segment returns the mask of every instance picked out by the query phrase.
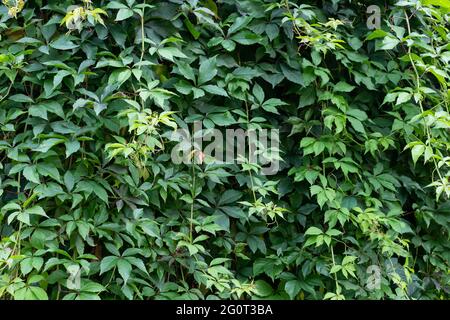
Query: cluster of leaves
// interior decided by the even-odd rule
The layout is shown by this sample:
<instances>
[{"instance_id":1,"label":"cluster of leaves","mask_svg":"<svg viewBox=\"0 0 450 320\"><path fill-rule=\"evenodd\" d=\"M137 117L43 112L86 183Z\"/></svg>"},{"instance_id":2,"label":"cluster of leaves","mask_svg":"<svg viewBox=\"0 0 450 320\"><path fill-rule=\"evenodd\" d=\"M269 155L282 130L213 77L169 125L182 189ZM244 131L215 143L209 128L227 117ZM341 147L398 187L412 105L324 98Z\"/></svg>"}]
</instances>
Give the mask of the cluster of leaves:
<instances>
[{"instance_id":1,"label":"cluster of leaves","mask_svg":"<svg viewBox=\"0 0 450 320\"><path fill-rule=\"evenodd\" d=\"M357 299L446 299L449 294L450 166L449 149L450 1L443 0L378 1L383 14L381 29L367 30L365 5L349 0L315 1L228 0L110 1L27 0L6 3L0 9L0 295L4 299ZM175 164L170 157L175 144L170 135L175 128L191 128L197 120L206 128L279 129L283 162L277 175L264 176L258 166L250 163L218 164L192 160L190 164Z\"/></svg>"}]
</instances>

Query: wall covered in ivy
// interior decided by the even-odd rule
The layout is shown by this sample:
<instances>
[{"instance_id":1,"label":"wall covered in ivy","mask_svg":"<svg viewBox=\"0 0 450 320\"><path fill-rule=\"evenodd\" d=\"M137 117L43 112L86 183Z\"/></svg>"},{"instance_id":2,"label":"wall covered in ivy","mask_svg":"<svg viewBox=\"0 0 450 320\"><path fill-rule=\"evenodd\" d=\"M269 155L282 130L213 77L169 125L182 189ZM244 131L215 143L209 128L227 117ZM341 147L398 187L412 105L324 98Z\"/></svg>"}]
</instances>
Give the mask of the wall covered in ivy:
<instances>
[{"instance_id":1,"label":"wall covered in ivy","mask_svg":"<svg viewBox=\"0 0 450 320\"><path fill-rule=\"evenodd\" d=\"M371 1L362 3L349 0L311 1L232 0L106 1L76 0L1 0L0 19L0 299L447 299L449 295L450 166L449 147L450 0ZM229 130L245 135L234 144L245 151L241 156L220 163L206 148L183 148L204 133L225 134ZM275 169L267 173L267 164L252 161L250 131L273 133L272 146L262 153ZM203 128L182 144L174 132L192 132L197 125ZM186 151L183 159L174 160L178 151Z\"/></svg>"}]
</instances>

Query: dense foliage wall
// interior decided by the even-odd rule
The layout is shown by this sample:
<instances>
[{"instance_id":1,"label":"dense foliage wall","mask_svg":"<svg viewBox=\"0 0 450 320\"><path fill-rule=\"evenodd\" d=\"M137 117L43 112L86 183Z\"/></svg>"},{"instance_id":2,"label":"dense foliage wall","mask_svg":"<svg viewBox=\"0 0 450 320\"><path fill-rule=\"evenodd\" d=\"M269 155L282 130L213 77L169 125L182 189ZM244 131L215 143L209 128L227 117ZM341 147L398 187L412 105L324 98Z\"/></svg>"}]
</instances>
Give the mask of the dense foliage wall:
<instances>
[{"instance_id":1,"label":"dense foliage wall","mask_svg":"<svg viewBox=\"0 0 450 320\"><path fill-rule=\"evenodd\" d=\"M116 1L64 0L3 0L0 9L0 298L5 299L213 299L217 298L324 299L446 299L449 293L449 133L450 1L444 0L358 2L347 0L317 1L224 0ZM173 163L171 155L176 143L170 135L177 128L192 128L196 120L208 129L278 129L280 137L280 167L276 175L264 175L257 164L246 162L216 164L203 159L203 153L192 153L190 163Z\"/></svg>"}]
</instances>

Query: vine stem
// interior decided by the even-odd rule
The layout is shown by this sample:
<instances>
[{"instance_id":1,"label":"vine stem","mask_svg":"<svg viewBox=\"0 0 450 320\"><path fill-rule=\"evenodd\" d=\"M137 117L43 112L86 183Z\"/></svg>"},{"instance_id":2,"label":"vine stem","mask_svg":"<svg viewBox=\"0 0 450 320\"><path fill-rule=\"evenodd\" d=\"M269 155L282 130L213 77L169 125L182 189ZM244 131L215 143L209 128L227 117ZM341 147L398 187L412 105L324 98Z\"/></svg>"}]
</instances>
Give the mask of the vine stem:
<instances>
[{"instance_id":1,"label":"vine stem","mask_svg":"<svg viewBox=\"0 0 450 320\"><path fill-rule=\"evenodd\" d=\"M0 102L1 102L8 97L9 94L11 90L14 83L12 80L11 83L8 88L7 91L4 96L0 98Z\"/></svg>"},{"instance_id":2,"label":"vine stem","mask_svg":"<svg viewBox=\"0 0 450 320\"><path fill-rule=\"evenodd\" d=\"M23 224L20 220L18 232L18 237L16 242L14 245L13 252L14 254L17 247L17 255L20 256L21 252L21 236L23 225ZM33 194L32 196L25 201L22 205L22 210L26 208L29 204L30 202L34 200L37 195L38 194ZM22 178L21 172L18 173L17 184L18 184L17 189L17 198L19 198L21 186L21 176ZM26 133L27 131L30 114L28 112L25 122L24 131L22 132ZM12 82L9 88L7 93L3 99L8 95L13 84L13 82ZM17 266L16 271L16 277L18 277L19 273L19 269ZM33 95L33 88L31 91L31 95Z\"/></svg>"},{"instance_id":3,"label":"vine stem","mask_svg":"<svg viewBox=\"0 0 450 320\"><path fill-rule=\"evenodd\" d=\"M411 55L411 46L408 46L408 56L411 63L413 67L416 78L416 88L418 93L420 93L420 80L421 78L414 62ZM426 129L427 139L426 144L431 147L431 140L432 138L429 126L427 124L425 119L423 119L423 123ZM411 35L411 27L408 15L405 9L404 12L405 18L407 26L408 34L410 37ZM445 181L441 173L434 157L432 157L435 168L438 174L441 181L441 182ZM423 106L422 101L420 98L418 102L419 104L422 115L424 113L424 109Z\"/></svg>"},{"instance_id":4,"label":"vine stem","mask_svg":"<svg viewBox=\"0 0 450 320\"><path fill-rule=\"evenodd\" d=\"M141 52L139 69L141 68L141 64L143 60L145 49L145 31L144 27L145 19L145 10L146 0L144 0L144 6L142 7L141 24Z\"/></svg>"},{"instance_id":5,"label":"vine stem","mask_svg":"<svg viewBox=\"0 0 450 320\"><path fill-rule=\"evenodd\" d=\"M340 295L340 288L337 277L337 273L335 271L334 276L336 287L336 291L338 291L339 289L339 293ZM332 259L333 267L336 265L335 260L334 252L333 247L334 246L330 246L331 250Z\"/></svg>"},{"instance_id":6,"label":"vine stem","mask_svg":"<svg viewBox=\"0 0 450 320\"><path fill-rule=\"evenodd\" d=\"M196 185L195 168L195 153L193 154L192 163L192 185L191 194L192 202L190 208L190 225L189 238L191 245L193 241L193 225L194 209L194 205L196 189Z\"/></svg>"},{"instance_id":7,"label":"vine stem","mask_svg":"<svg viewBox=\"0 0 450 320\"><path fill-rule=\"evenodd\" d=\"M112 272L111 276L108 282L105 286L106 289L111 283L114 277L114 275L116 270L116 266L114 266Z\"/></svg>"},{"instance_id":8,"label":"vine stem","mask_svg":"<svg viewBox=\"0 0 450 320\"><path fill-rule=\"evenodd\" d=\"M253 198L255 203L257 202L256 194L254 188L253 174L252 173L251 168L248 169L250 181L252 194L253 194ZM246 100L245 102L247 119L247 130L249 130L250 122L250 115L249 108ZM249 155L248 161L250 164L250 156L251 146L250 135L248 135L249 137L248 141Z\"/></svg>"},{"instance_id":9,"label":"vine stem","mask_svg":"<svg viewBox=\"0 0 450 320\"><path fill-rule=\"evenodd\" d=\"M16 244L17 246L17 256L20 256L21 250L21 235L23 223L21 221L19 224L19 229L17 234L17 239L12 252L14 253L16 249ZM15 277L17 278L19 274L19 268L17 265L16 268Z\"/></svg>"},{"instance_id":10,"label":"vine stem","mask_svg":"<svg viewBox=\"0 0 450 320\"><path fill-rule=\"evenodd\" d=\"M56 299L57 301L60 300L61 289L61 285L58 281L57 290ZM60 266L58 264L56 268L59 273L60 268L59 270Z\"/></svg>"},{"instance_id":11,"label":"vine stem","mask_svg":"<svg viewBox=\"0 0 450 320\"><path fill-rule=\"evenodd\" d=\"M145 10L146 0L144 0L143 7L142 6L141 25L141 53L140 58L139 65L138 69L140 70L142 65L143 60L145 51L145 31L144 27L145 21ZM141 107L143 110L145 107L145 102L142 97L140 95Z\"/></svg>"}]
</instances>

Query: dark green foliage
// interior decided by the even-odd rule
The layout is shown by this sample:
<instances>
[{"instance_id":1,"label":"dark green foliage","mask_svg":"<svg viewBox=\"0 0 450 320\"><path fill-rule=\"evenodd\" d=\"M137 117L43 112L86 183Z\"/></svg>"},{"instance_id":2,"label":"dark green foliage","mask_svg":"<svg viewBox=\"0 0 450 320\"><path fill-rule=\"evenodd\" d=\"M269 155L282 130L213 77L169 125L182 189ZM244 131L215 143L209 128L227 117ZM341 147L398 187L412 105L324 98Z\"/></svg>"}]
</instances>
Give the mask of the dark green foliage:
<instances>
[{"instance_id":1,"label":"dark green foliage","mask_svg":"<svg viewBox=\"0 0 450 320\"><path fill-rule=\"evenodd\" d=\"M368 30L366 6L354 1L184 0L156 1L51 1L27 0L23 9L21 1L4 1L0 9L0 297L4 299L262 299L448 299L449 289L450 218L449 139L450 0L381 2L381 30ZM251 163L221 164L174 164L170 155L176 143L169 136L175 128L192 128L194 121L201 121L204 128L280 129L281 168L276 175L262 175L259 167Z\"/></svg>"}]
</instances>

